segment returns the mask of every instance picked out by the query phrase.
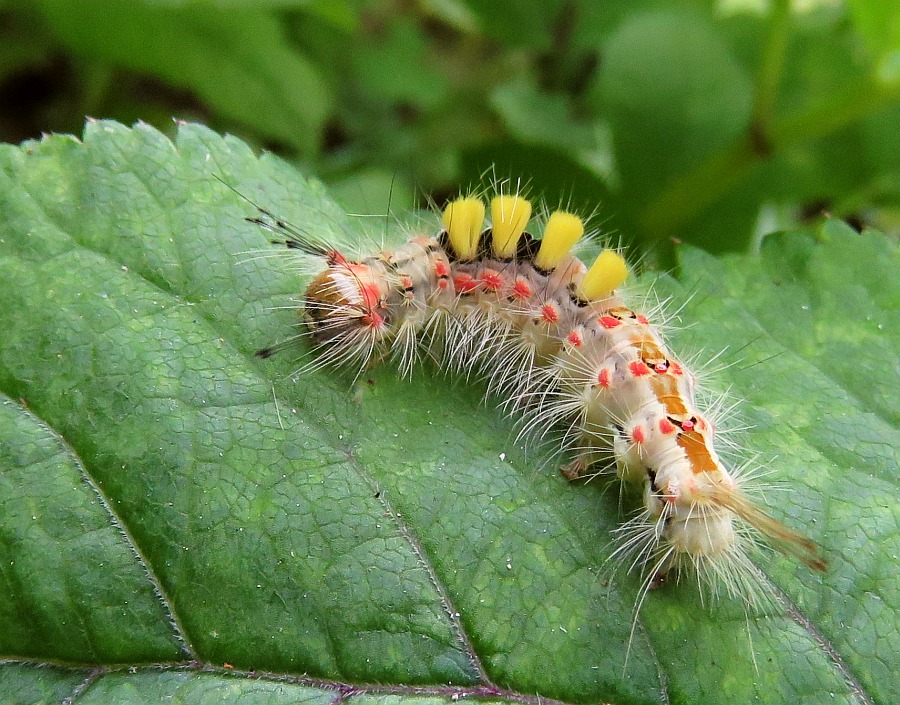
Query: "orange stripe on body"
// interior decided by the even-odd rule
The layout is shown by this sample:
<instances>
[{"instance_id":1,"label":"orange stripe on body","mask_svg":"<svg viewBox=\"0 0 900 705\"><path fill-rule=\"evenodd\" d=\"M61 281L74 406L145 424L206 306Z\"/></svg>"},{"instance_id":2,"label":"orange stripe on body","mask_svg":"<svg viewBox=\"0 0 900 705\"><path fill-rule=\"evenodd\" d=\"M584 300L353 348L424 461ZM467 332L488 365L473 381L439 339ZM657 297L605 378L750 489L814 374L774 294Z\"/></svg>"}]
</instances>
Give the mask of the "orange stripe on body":
<instances>
[{"instance_id":1,"label":"orange stripe on body","mask_svg":"<svg viewBox=\"0 0 900 705\"><path fill-rule=\"evenodd\" d=\"M657 399L664 407L668 415L676 417L687 416L687 408L685 402L682 398L679 390L676 378L668 375L654 375L649 381L653 392Z\"/></svg>"},{"instance_id":2,"label":"orange stripe on body","mask_svg":"<svg viewBox=\"0 0 900 705\"><path fill-rule=\"evenodd\" d=\"M676 442L685 452L693 473L716 472L720 470L707 445L705 436L691 424L685 421L687 428L683 428L676 438ZM667 415L679 419L688 415L687 407L678 390L677 378L667 375L656 375L650 378L651 388L660 404L665 408Z\"/></svg>"},{"instance_id":3,"label":"orange stripe on body","mask_svg":"<svg viewBox=\"0 0 900 705\"><path fill-rule=\"evenodd\" d=\"M706 439L702 434L695 430L679 432L676 442L685 452L694 475L706 472L719 472L720 468L713 458L706 444Z\"/></svg>"}]
</instances>

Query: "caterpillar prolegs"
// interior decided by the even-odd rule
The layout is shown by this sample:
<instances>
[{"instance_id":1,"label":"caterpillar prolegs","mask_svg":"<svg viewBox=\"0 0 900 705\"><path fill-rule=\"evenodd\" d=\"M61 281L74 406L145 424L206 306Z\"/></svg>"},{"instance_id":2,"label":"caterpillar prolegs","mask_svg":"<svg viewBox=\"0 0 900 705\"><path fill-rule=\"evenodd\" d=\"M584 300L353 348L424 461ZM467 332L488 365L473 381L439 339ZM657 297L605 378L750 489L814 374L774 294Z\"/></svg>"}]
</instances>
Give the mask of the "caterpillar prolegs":
<instances>
[{"instance_id":1,"label":"caterpillar prolegs","mask_svg":"<svg viewBox=\"0 0 900 705\"><path fill-rule=\"evenodd\" d=\"M303 255L319 271L306 288L300 335L311 339L320 351L313 365L351 366L359 371L376 361L392 358L406 376L420 357L429 356L457 371L484 375L491 393L522 414L524 433L539 431L554 423L564 429L564 445L575 458L562 471L571 480L613 467L623 481L643 484L643 510L617 530L614 557L643 572L646 587L658 584L670 573L694 572L702 587L752 602L759 596L758 573L748 554L760 534L773 547L819 571L825 567L812 540L778 522L753 503L742 488L742 472L725 466L715 448L714 422L697 407L694 375L670 351L657 329L646 316L632 309L617 292L629 273L621 255L604 249L589 268L570 252L585 230L581 218L560 210L544 218L540 240L525 231L532 216L532 204L519 194L501 194L491 200L488 225L484 201L475 197L455 199L442 212L443 227L435 236L417 236L393 251L355 259L278 221L256 220L285 238L279 242ZM282 346L258 351L265 358Z\"/></svg>"}]
</instances>

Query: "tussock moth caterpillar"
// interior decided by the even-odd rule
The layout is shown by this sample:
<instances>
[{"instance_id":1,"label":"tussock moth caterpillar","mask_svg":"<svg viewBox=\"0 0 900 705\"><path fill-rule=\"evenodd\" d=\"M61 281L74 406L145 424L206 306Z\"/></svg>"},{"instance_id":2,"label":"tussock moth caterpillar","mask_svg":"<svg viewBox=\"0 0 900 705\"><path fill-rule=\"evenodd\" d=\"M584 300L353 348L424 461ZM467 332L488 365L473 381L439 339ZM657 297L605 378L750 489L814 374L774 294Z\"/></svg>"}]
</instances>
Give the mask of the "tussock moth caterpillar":
<instances>
[{"instance_id":1,"label":"tussock moth caterpillar","mask_svg":"<svg viewBox=\"0 0 900 705\"><path fill-rule=\"evenodd\" d=\"M774 548L818 571L826 568L812 541L766 514L744 492L745 471L727 467L717 452L714 420L697 407L694 376L670 350L649 317L635 310L617 293L629 274L625 261L618 252L604 249L589 268L571 252L586 226L578 216L558 209L543 219L540 240L527 232L533 205L519 193L499 193L487 205L478 197L458 198L443 208L441 229L435 236L416 236L393 251L355 258L260 211L263 217L250 219L280 236L272 242L290 248L313 275L305 291L300 334L256 354L265 358L301 339L310 339L319 352L309 367L344 366L360 372L373 363L390 359L408 376L419 358L429 357L457 372L482 374L503 405L521 413L523 434L536 433L552 424L565 428L563 444L575 459L561 470L568 479L583 478L612 467L620 479L643 487L643 508L616 532L613 556L644 575L641 597L671 574L693 573L703 589L756 603L765 593L750 555L760 534Z\"/></svg>"}]
</instances>

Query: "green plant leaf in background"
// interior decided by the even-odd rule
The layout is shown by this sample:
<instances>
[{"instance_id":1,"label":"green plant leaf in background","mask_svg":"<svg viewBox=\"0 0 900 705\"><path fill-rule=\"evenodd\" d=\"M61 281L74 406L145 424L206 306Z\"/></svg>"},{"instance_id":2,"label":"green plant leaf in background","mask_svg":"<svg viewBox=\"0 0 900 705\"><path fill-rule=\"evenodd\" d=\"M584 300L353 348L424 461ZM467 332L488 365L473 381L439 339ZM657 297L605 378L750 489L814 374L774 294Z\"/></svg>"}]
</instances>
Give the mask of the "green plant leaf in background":
<instances>
[{"instance_id":1,"label":"green plant leaf in background","mask_svg":"<svg viewBox=\"0 0 900 705\"><path fill-rule=\"evenodd\" d=\"M872 231L860 235L839 223L767 239L760 255L718 258L684 248L678 280L659 277L656 291L686 305L675 348L726 350L720 384L730 384L754 428L744 439L786 489L766 496L772 513L820 541L831 568L821 577L777 555L761 566L780 606L748 619L734 602L702 605L693 585L672 586L647 597L626 662L637 580L601 571L610 530L621 521L617 498L599 483L571 487L558 476L553 448L516 448L513 423L480 403L482 388L420 370L410 383L387 369L372 370L356 384L328 371L291 378L298 363L289 356L258 362L252 351L289 334L303 283L273 256L265 233L243 220L255 211L216 177L305 230L357 248L361 226L345 217L320 186L272 156L258 157L240 140L182 124L174 143L146 125L89 122L82 140L60 135L0 149L0 613L0 692L9 703L260 702L448 703L468 694L503 703L884 703L900 689L893 659L900 653L897 476L898 254L896 243Z\"/></svg>"},{"instance_id":2,"label":"green plant leaf in background","mask_svg":"<svg viewBox=\"0 0 900 705\"><path fill-rule=\"evenodd\" d=\"M533 193L589 211L600 206L606 222L656 262L675 266L674 239L717 253L747 251L759 237L779 229L800 227L825 212L890 233L898 232L900 200L900 13L886 0L642 0L612 1L434 0L412 3L401 0L118 0L8 0L0 5L0 141L16 142L48 132L77 132L86 115L145 121L174 136L173 117L204 122L297 161L338 191L339 202L353 212L380 214L387 198L419 189L436 199L481 185L486 162L500 175L531 173Z\"/></svg>"},{"instance_id":3,"label":"green plant leaf in background","mask_svg":"<svg viewBox=\"0 0 900 705\"><path fill-rule=\"evenodd\" d=\"M83 55L99 58L108 64L123 66L163 77L174 86L188 88L232 120L254 124L265 137L291 146L307 157L315 150L329 107L329 92L315 69L288 41L281 23L269 10L248 7L225 10L196 3L181 7L155 5L137 0L121 0L111 4L98 0L82 0L76 4L61 0L39 0L40 11L67 47Z\"/></svg>"}]
</instances>

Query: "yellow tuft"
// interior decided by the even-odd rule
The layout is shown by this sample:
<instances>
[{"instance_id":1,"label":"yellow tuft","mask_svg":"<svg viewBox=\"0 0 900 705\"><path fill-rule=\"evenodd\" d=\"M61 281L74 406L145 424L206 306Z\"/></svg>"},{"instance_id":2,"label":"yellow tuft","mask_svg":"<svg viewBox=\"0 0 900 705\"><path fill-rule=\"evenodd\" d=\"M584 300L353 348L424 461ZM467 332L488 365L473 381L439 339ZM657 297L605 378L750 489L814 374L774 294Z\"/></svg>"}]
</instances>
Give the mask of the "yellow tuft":
<instances>
[{"instance_id":1,"label":"yellow tuft","mask_svg":"<svg viewBox=\"0 0 900 705\"><path fill-rule=\"evenodd\" d=\"M584 276L580 286L579 294L582 299L588 301L597 300L605 297L624 282L627 276L627 269L624 259L617 253L611 250L603 250Z\"/></svg>"},{"instance_id":2,"label":"yellow tuft","mask_svg":"<svg viewBox=\"0 0 900 705\"><path fill-rule=\"evenodd\" d=\"M519 196L500 195L491 200L492 228L492 246L494 254L501 258L511 258L516 254L518 243L529 221L532 208L530 202Z\"/></svg>"},{"instance_id":3,"label":"yellow tuft","mask_svg":"<svg viewBox=\"0 0 900 705\"><path fill-rule=\"evenodd\" d=\"M473 259L477 253L477 249L485 214L485 205L479 198L459 198L447 205L443 212L443 224L449 235L450 242L456 255L463 260Z\"/></svg>"},{"instance_id":4,"label":"yellow tuft","mask_svg":"<svg viewBox=\"0 0 900 705\"><path fill-rule=\"evenodd\" d=\"M535 265L539 268L546 271L555 269L565 255L582 236L584 232L584 226L580 218L572 214L561 211L556 211L550 217L547 223L542 237L539 251L535 260Z\"/></svg>"}]
</instances>

